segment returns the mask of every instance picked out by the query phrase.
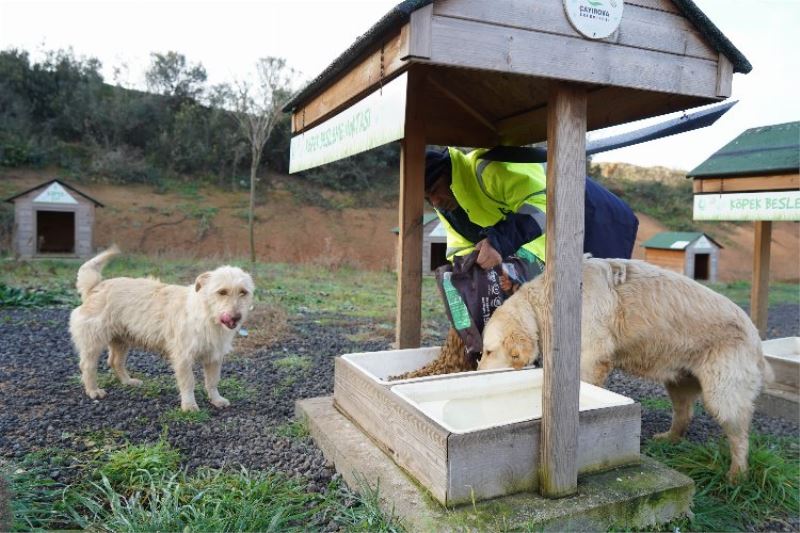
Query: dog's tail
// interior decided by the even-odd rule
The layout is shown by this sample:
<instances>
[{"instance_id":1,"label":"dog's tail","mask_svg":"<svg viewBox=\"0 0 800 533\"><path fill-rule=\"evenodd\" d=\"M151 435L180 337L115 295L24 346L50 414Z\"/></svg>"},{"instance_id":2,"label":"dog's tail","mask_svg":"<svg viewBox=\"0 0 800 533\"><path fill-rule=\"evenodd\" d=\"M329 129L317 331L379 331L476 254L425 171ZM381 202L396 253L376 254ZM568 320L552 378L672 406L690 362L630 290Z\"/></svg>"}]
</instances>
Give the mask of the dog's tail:
<instances>
[{"instance_id":1,"label":"dog's tail","mask_svg":"<svg viewBox=\"0 0 800 533\"><path fill-rule=\"evenodd\" d=\"M76 287L81 297L82 302L86 300L91 290L102 281L102 270L106 263L114 256L120 253L119 248L115 245L86 262L78 269Z\"/></svg>"}]
</instances>

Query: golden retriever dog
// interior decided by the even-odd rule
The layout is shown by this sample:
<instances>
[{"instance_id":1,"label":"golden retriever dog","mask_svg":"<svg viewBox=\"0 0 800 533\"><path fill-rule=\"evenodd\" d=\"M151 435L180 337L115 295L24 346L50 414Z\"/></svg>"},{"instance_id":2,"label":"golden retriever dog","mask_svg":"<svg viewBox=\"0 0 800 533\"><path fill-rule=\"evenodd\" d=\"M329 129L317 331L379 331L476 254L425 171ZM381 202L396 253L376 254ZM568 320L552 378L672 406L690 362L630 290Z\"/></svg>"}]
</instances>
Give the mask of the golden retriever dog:
<instances>
[{"instance_id":1,"label":"golden retriever dog","mask_svg":"<svg viewBox=\"0 0 800 533\"><path fill-rule=\"evenodd\" d=\"M729 441L732 459L729 476L732 480L747 469L748 435L754 404L764 381L772 381L772 371L763 356L758 332L745 312L731 301L685 276L636 260L585 258L583 268L582 312L580 368L582 381L602 386L611 370L617 368L636 376L664 383L673 405L673 416L670 430L654 437L676 441L683 437L690 421L694 402L701 395L707 411L720 423ZM545 294L545 275L525 284L494 313L483 332L484 351L478 369L514 367L518 369L536 359L540 352L540 337L552 307Z\"/></svg>"},{"instance_id":2,"label":"golden retriever dog","mask_svg":"<svg viewBox=\"0 0 800 533\"><path fill-rule=\"evenodd\" d=\"M210 402L219 409L229 406L230 402L219 394L218 387L224 356L231 351L232 343L252 304L254 284L250 276L239 268L225 266L200 274L191 286L167 285L155 279L114 278L103 280L101 273L103 267L119 250L113 247L83 264L78 271L76 286L84 303L72 311L70 318L70 334L80 357L80 369L86 393L92 400L106 397L106 391L97 386L97 367L99 358L104 348L108 347L108 363L123 385L139 386L143 382L130 376L126 368L127 353L130 347L138 347L162 354L171 364L176 376L183 411L198 411L194 393L195 382L193 368L197 360L203 364L206 389Z\"/></svg>"}]
</instances>

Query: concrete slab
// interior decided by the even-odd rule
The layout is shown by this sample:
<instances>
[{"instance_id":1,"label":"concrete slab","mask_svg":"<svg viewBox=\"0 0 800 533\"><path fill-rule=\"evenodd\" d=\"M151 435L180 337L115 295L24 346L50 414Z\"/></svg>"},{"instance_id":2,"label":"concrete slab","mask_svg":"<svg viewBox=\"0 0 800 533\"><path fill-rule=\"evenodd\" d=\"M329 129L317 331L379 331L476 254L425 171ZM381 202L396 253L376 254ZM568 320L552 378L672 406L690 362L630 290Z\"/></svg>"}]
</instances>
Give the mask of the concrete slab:
<instances>
[{"instance_id":1,"label":"concrete slab","mask_svg":"<svg viewBox=\"0 0 800 533\"><path fill-rule=\"evenodd\" d=\"M312 436L325 455L342 475L346 483L356 491L379 488L383 509L399 516L409 531L486 530L505 530L594 531L615 528L639 530L689 514L695 486L691 479L648 458L644 458L640 465L618 468L605 473L580 476L577 495L557 500L544 499L537 494L522 493L450 509L444 508L387 456L355 424L334 408L331 396L297 401L296 406L297 417L306 419Z\"/></svg>"},{"instance_id":2,"label":"concrete slab","mask_svg":"<svg viewBox=\"0 0 800 533\"><path fill-rule=\"evenodd\" d=\"M792 422L800 426L800 396L796 392L792 392L775 388L766 388L759 397L756 402L756 411L770 416L783 418Z\"/></svg>"}]
</instances>

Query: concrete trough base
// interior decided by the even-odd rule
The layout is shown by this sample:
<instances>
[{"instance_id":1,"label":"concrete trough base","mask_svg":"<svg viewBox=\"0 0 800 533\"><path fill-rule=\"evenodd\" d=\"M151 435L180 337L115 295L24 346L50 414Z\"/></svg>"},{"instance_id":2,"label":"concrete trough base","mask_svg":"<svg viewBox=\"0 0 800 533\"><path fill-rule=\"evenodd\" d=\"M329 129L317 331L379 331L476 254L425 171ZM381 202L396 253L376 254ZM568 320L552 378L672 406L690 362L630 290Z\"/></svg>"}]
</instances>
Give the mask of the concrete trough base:
<instances>
[{"instance_id":1,"label":"concrete trough base","mask_svg":"<svg viewBox=\"0 0 800 533\"><path fill-rule=\"evenodd\" d=\"M487 530L510 530L587 531L606 530L611 527L632 530L640 530L689 514L695 486L691 479L644 456L641 464L617 468L603 473L583 475L579 478L578 495L557 500L550 500L531 493L521 493L449 509L444 508L388 457L354 424L334 408L332 396L301 400L296 403L297 418L306 420L312 437L349 486L358 492L367 487L379 489L383 509L400 517L408 531Z\"/></svg>"},{"instance_id":2,"label":"concrete trough base","mask_svg":"<svg viewBox=\"0 0 800 533\"><path fill-rule=\"evenodd\" d=\"M800 395L794 392L772 388L766 388L756 400L756 411L770 416L783 418L792 422L797 425L800 425Z\"/></svg>"}]
</instances>

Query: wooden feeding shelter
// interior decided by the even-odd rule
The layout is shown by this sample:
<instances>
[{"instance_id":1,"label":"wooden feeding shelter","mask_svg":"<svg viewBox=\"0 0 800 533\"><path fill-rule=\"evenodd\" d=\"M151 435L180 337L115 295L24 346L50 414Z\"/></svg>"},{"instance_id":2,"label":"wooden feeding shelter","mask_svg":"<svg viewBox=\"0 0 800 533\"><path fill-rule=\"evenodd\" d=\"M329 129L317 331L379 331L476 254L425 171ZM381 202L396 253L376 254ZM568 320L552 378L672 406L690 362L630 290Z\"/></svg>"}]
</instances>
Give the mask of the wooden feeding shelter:
<instances>
[{"instance_id":1,"label":"wooden feeding shelter","mask_svg":"<svg viewBox=\"0 0 800 533\"><path fill-rule=\"evenodd\" d=\"M653 236L641 245L645 250L645 260L651 263L685 275L693 279L717 282L719 252L722 246L704 232L663 232Z\"/></svg>"},{"instance_id":2,"label":"wooden feeding shelter","mask_svg":"<svg viewBox=\"0 0 800 533\"><path fill-rule=\"evenodd\" d=\"M434 213L428 213L423 216L422 227L423 238L422 249L421 269L423 275L432 275L436 268L447 263L446 252L446 232L441 222ZM399 235L399 228L395 227L392 232Z\"/></svg>"},{"instance_id":3,"label":"wooden feeding shelter","mask_svg":"<svg viewBox=\"0 0 800 533\"><path fill-rule=\"evenodd\" d=\"M486 147L547 142L547 231L546 272L554 319L543 331L544 376L541 445L540 493L552 497L576 492L581 288L586 132L723 100L730 96L733 72L749 73L751 64L690 0L642 0L590 2L586 0L406 0L397 5L285 105L292 114L291 172L304 170L401 138L396 340L400 348L420 345L424 155L426 144Z\"/></svg>"},{"instance_id":4,"label":"wooden feeding shelter","mask_svg":"<svg viewBox=\"0 0 800 533\"><path fill-rule=\"evenodd\" d=\"M12 240L15 253L25 258L56 255L86 257L93 253L93 238L96 207L105 207L100 202L60 180L54 179L10 197L4 200L15 205L14 231Z\"/></svg>"},{"instance_id":5,"label":"wooden feeding shelter","mask_svg":"<svg viewBox=\"0 0 800 533\"><path fill-rule=\"evenodd\" d=\"M800 221L800 121L749 128L686 175L693 178L694 220L724 220L755 221L755 241L750 309L751 317L763 337L767 327L769 271L772 221Z\"/></svg>"}]
</instances>

